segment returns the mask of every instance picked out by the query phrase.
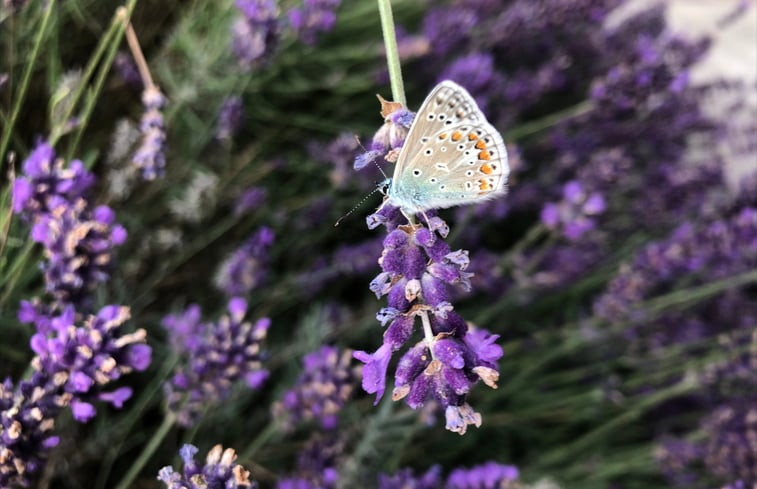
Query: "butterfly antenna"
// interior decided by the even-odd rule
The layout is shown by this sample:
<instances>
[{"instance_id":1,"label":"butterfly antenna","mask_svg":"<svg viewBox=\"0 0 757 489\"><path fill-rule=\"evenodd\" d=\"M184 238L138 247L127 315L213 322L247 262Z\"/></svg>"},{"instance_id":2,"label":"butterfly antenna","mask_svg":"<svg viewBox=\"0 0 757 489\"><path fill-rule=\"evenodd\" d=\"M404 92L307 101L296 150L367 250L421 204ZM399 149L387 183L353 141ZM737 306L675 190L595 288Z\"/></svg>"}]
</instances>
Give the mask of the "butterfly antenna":
<instances>
[{"instance_id":1,"label":"butterfly antenna","mask_svg":"<svg viewBox=\"0 0 757 489\"><path fill-rule=\"evenodd\" d=\"M354 207L341 217L335 222L334 227L338 227L342 221L353 213L364 204L367 199L374 194L379 191L380 191L380 187L377 187L369 193L360 200Z\"/></svg>"},{"instance_id":2,"label":"butterfly antenna","mask_svg":"<svg viewBox=\"0 0 757 489\"><path fill-rule=\"evenodd\" d=\"M358 135L354 134L355 140L358 145L363 151L364 153L368 153L368 151L365 147L361 142ZM377 167L379 171L385 179L389 179L389 178L380 166L374 159L372 162Z\"/></svg>"}]
</instances>

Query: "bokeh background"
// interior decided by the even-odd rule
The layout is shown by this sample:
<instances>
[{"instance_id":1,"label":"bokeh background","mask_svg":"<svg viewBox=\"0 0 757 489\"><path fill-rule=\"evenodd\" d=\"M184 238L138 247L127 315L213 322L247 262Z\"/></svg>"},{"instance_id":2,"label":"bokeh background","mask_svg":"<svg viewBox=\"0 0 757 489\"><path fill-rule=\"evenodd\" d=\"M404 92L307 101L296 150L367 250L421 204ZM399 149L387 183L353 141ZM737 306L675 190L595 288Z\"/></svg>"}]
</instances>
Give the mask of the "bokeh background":
<instances>
[{"instance_id":1,"label":"bokeh background","mask_svg":"<svg viewBox=\"0 0 757 489\"><path fill-rule=\"evenodd\" d=\"M383 157L403 144L412 115L399 111L383 120L375 93L391 99L379 10L374 0L3 1L0 8L0 374L7 379L0 389L0 486L52 488L248 487L237 463L263 488L540 489L757 488L757 5L754 1L540 0L392 0L409 112L440 80L453 79L468 89L507 145L511 170L507 195L487 203L438 211L451 230L439 243L469 252L466 267L412 240L407 253L425 253L422 274L447 266L448 300L467 325L454 330L470 392L455 393L453 407L470 404L482 421L463 435L445 429L446 377L430 391L421 407L390 399L415 344L425 338L418 319L404 341L392 344L384 397L376 406L371 362L394 337L386 332L388 301L379 294L382 271L401 282L404 275L378 259L395 249L397 214L370 230L366 224L383 198L374 193L335 229L334 225L384 178L373 163L356 172L353 162L375 161L390 176L394 165ZM498 388L483 385L472 366L496 366ZM236 463L212 450L217 443L236 451ZM500 346L476 344L473 333Z\"/></svg>"}]
</instances>

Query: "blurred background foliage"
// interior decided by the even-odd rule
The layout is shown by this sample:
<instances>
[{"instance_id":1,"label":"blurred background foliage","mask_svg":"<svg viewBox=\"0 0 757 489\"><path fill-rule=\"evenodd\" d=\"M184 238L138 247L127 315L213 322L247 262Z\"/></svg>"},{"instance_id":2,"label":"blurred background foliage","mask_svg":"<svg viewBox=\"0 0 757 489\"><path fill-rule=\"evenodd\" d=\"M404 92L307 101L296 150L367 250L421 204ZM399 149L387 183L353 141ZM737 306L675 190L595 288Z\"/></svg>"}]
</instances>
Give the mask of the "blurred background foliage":
<instances>
[{"instance_id":1,"label":"blurred background foliage","mask_svg":"<svg viewBox=\"0 0 757 489\"><path fill-rule=\"evenodd\" d=\"M669 31L660 5L622 19L611 16L621 0L394 0L409 109L415 110L437 81L450 77L468 88L507 142L512 170L509 195L497 202L440 212L451 228L450 245L470 249L473 291L455 295L456 309L464 318L501 336L500 388L474 390L471 399L484 423L462 437L444 430L432 411L415 412L386 398L377 408L358 387L341 414L338 466L343 487L375 487L376 474L410 466L423 472L436 463L447 469L492 460L519 466L524 486L550 480L564 488L749 487L757 481L754 413L757 235L755 176L747 172L735 187L725 185L722 169L733 155L755 157L755 112L742 102L751 88L731 79L695 84L687 76L707 49L707 42ZM299 2L280 0L281 27L264 59L244 68L232 49L232 25L242 14L231 1L131 1L133 24L154 79L165 96L166 168L164 177L145 182L129 171L142 111L140 80L128 77L133 63L115 12L122 3L99 0L4 2L0 26L0 107L3 137L9 138L1 179L0 372L15 380L28 376L33 326L17 320L20 301L43 296L45 284L38 265L44 252L29 239L29 223L11 214L11 180L39 140L54 137L58 156L79 158L98 177L92 201L110 206L130 237L117 251L109 279L92 290L95 305L128 304L133 328L146 328L154 356L149 370L124 378L135 394L120 410L105 408L89 424L77 424L65 410L54 427L62 440L37 480L38 487L118 487L141 454L148 453L132 487L158 487L157 469L173 462L179 445L189 441L205 451L218 442L234 449L262 487L275 487L276 478L294 471L296 456L321 427L312 422L290 432L273 423L271 407L297 381L303 356L323 344L373 351L383 334L374 314L382 305L368 289L381 249L382 232L367 230L361 219L380 203L373 197L337 229L332 225L381 179L374 169L352 172L352 161L361 151L354 134L367 146L382 121L374 94L390 95L376 2L349 0L338 6L336 24L310 44L299 39L284 15ZM276 233L268 257L257 264L267 275L245 295L252 318L271 317L264 364L271 376L260 390L237 386L229 400L209 406L193 428L161 427L167 412L162 389L177 361L161 319L197 302L211 319L226 311L226 294L215 285L221 263L264 225ZM243 121L230 137L219 137L219 113L229 96L242 99ZM597 215L583 214L565 190L578 181L581 194L599 193L607 207ZM253 187L266 191L261 203L240 211L240 198ZM702 105L713 98L726 101L724 114L713 116ZM90 77L85 69L100 45L104 50ZM578 219L589 226L574 237L565 230ZM548 203L560 209L559 223L544 216ZM724 408L732 409L726 423L716 423ZM741 15L756 15L753 3Z\"/></svg>"}]
</instances>

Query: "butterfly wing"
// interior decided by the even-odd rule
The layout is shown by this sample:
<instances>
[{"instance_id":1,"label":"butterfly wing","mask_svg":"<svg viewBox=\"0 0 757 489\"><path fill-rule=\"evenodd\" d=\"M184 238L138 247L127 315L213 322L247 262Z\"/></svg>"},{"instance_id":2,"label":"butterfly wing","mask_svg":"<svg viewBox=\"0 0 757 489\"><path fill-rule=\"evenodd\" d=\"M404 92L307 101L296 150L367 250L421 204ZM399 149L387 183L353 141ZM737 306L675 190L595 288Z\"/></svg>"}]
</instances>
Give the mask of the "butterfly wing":
<instances>
[{"instance_id":1,"label":"butterfly wing","mask_svg":"<svg viewBox=\"0 0 757 489\"><path fill-rule=\"evenodd\" d=\"M433 89L418 111L396 163L390 196L393 203L412 213L433 209L480 202L502 195L505 191L509 169L505 145L499 133L486 119L469 93L462 87L451 81L443 81Z\"/></svg>"}]
</instances>

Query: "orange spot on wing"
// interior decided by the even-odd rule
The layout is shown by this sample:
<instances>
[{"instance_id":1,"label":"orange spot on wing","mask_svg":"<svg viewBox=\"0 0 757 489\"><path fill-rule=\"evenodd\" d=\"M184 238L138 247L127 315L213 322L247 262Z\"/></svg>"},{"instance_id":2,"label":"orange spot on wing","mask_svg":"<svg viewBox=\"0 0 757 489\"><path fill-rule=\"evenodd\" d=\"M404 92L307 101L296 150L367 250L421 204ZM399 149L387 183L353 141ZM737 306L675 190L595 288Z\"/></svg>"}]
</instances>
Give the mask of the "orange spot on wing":
<instances>
[{"instance_id":1,"label":"orange spot on wing","mask_svg":"<svg viewBox=\"0 0 757 489\"><path fill-rule=\"evenodd\" d=\"M487 151L484 150L479 153L478 158L482 160L490 160L491 156L490 155Z\"/></svg>"},{"instance_id":2,"label":"orange spot on wing","mask_svg":"<svg viewBox=\"0 0 757 489\"><path fill-rule=\"evenodd\" d=\"M487 175L491 175L492 171L493 171L491 166L487 163L484 163L480 168L480 169L483 173Z\"/></svg>"},{"instance_id":3,"label":"orange spot on wing","mask_svg":"<svg viewBox=\"0 0 757 489\"><path fill-rule=\"evenodd\" d=\"M439 138L443 140L444 139L446 139L447 135L447 133L444 133L440 134Z\"/></svg>"},{"instance_id":4,"label":"orange spot on wing","mask_svg":"<svg viewBox=\"0 0 757 489\"><path fill-rule=\"evenodd\" d=\"M483 179L479 180L479 190L486 191L491 189L490 185L489 184L486 179Z\"/></svg>"},{"instance_id":5,"label":"orange spot on wing","mask_svg":"<svg viewBox=\"0 0 757 489\"><path fill-rule=\"evenodd\" d=\"M462 138L462 134L458 131L455 131L452 135L451 137L452 141L457 141L461 139Z\"/></svg>"},{"instance_id":6,"label":"orange spot on wing","mask_svg":"<svg viewBox=\"0 0 757 489\"><path fill-rule=\"evenodd\" d=\"M468 136L469 140L474 141L472 140L476 140L478 137L477 135L473 133L469 133Z\"/></svg>"},{"instance_id":7,"label":"orange spot on wing","mask_svg":"<svg viewBox=\"0 0 757 489\"><path fill-rule=\"evenodd\" d=\"M480 150L482 150L486 149L486 145L483 140L479 140L476 144L476 146L475 147Z\"/></svg>"}]
</instances>

